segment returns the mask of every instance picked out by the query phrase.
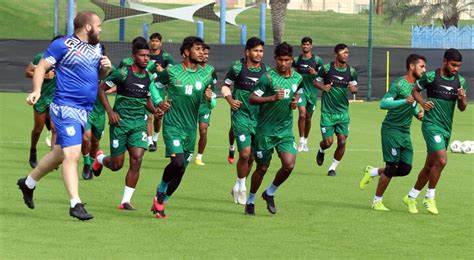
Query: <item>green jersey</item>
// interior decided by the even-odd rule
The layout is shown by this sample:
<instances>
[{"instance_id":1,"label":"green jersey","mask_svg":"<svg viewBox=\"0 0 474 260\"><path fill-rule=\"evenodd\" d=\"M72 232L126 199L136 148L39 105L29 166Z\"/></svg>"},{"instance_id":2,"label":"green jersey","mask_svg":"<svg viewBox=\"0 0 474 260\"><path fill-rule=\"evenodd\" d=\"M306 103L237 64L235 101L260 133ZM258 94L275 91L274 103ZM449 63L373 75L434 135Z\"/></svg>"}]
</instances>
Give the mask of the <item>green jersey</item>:
<instances>
[{"instance_id":1,"label":"green jersey","mask_svg":"<svg viewBox=\"0 0 474 260\"><path fill-rule=\"evenodd\" d=\"M93 108L90 114L90 115L99 116L105 115L105 109L99 98L96 98L96 100L94 104Z\"/></svg>"},{"instance_id":2,"label":"green jersey","mask_svg":"<svg viewBox=\"0 0 474 260\"><path fill-rule=\"evenodd\" d=\"M43 84L41 90L41 97L52 99L53 96L55 91L56 85L56 77L52 78L54 79L44 79ZM43 56L44 52L40 52L42 53L37 54L34 59L31 63L34 66L38 65Z\"/></svg>"},{"instance_id":3,"label":"green jersey","mask_svg":"<svg viewBox=\"0 0 474 260\"><path fill-rule=\"evenodd\" d=\"M310 58L306 58L301 55L294 58L293 66L298 73L302 75L303 79L304 95L311 99L317 98L317 88L313 84L313 82L316 78L316 74L312 74L309 72L310 68L315 69L317 73L324 64L322 58L316 55L312 55Z\"/></svg>"},{"instance_id":4,"label":"green jersey","mask_svg":"<svg viewBox=\"0 0 474 260\"><path fill-rule=\"evenodd\" d=\"M171 108L165 114L163 120L164 129L174 127L187 132L195 132L197 127L199 107L202 99L205 99L205 91L208 86L212 84L213 79L211 73L200 66L195 70L185 67L184 64L179 64L174 66L166 68L163 72L158 74L156 81L163 85L167 85L168 97L171 101Z\"/></svg>"},{"instance_id":5,"label":"green jersey","mask_svg":"<svg viewBox=\"0 0 474 260\"><path fill-rule=\"evenodd\" d=\"M150 54L150 61L154 61L152 62L157 63L163 68L167 68L169 66L173 66L174 64L174 62L171 54L161 49L159 54Z\"/></svg>"},{"instance_id":6,"label":"green jersey","mask_svg":"<svg viewBox=\"0 0 474 260\"><path fill-rule=\"evenodd\" d=\"M431 101L435 104L433 108L425 112L423 120L423 124L427 123L434 126L439 127L451 133L455 106L457 98L457 90L462 87L467 92L467 83L464 77L457 74L451 77L441 76L440 73L440 69L437 70L426 72L418 81L418 89L427 89L427 101Z\"/></svg>"},{"instance_id":7,"label":"green jersey","mask_svg":"<svg viewBox=\"0 0 474 260\"><path fill-rule=\"evenodd\" d=\"M232 94L233 100L239 100L241 104L238 110L232 111L232 121L235 132L239 134L244 133L255 133L256 121L257 120L258 106L249 104L249 97L262 74L272 69L271 68L263 64L255 68L250 68L246 66L246 61L242 59L233 62L226 76L225 82L228 86L234 84Z\"/></svg>"},{"instance_id":8,"label":"green jersey","mask_svg":"<svg viewBox=\"0 0 474 260\"><path fill-rule=\"evenodd\" d=\"M216 84L217 84L217 75L213 66L209 64L204 64L204 65L203 69L205 70L211 75L212 79L211 84L211 88L214 89ZM205 98L201 100L199 111L204 114L205 114L209 113L211 109L209 105L209 103ZM216 97L216 95L213 91L212 98L215 99Z\"/></svg>"},{"instance_id":9,"label":"green jersey","mask_svg":"<svg viewBox=\"0 0 474 260\"><path fill-rule=\"evenodd\" d=\"M150 75L147 71L145 74L136 73L132 71L130 66L115 69L107 78L105 83L109 86L117 85L117 94L113 110L120 115L121 119L134 120L143 120L148 113L146 108L147 98L151 95L149 90L151 82Z\"/></svg>"},{"instance_id":10,"label":"green jersey","mask_svg":"<svg viewBox=\"0 0 474 260\"><path fill-rule=\"evenodd\" d=\"M291 108L290 104L293 98L297 93L301 94L303 92L302 77L300 74L293 70L291 71L291 75L287 77L283 77L274 69L273 69L261 76L257 84L254 88L254 94L260 97L265 97L275 95L280 90L284 90L284 98L278 101L261 104L257 120L257 134L260 135L280 137L293 136L293 132L292 128L293 124L293 111Z\"/></svg>"},{"instance_id":11,"label":"green jersey","mask_svg":"<svg viewBox=\"0 0 474 260\"><path fill-rule=\"evenodd\" d=\"M416 102L411 104L404 102L407 97L410 96L415 83L410 83L406 80L405 76L403 76L394 81L390 86L389 90L384 96L382 100L400 100L401 104L393 108L388 110L387 114L382 124L388 126L392 127L404 132L409 132L413 116L416 110Z\"/></svg>"},{"instance_id":12,"label":"green jersey","mask_svg":"<svg viewBox=\"0 0 474 260\"><path fill-rule=\"evenodd\" d=\"M128 58L124 58L120 63L118 67L120 68L128 66L130 66L135 63L132 57L126 57ZM151 73L155 73L156 71L156 69L155 62L151 60L148 61L146 69Z\"/></svg>"},{"instance_id":13,"label":"green jersey","mask_svg":"<svg viewBox=\"0 0 474 260\"><path fill-rule=\"evenodd\" d=\"M324 113L333 113L331 114L347 113L348 109L347 86L350 84L357 85L357 74L354 68L353 68L348 65L344 68L340 69L335 67L334 62L329 63L331 64L325 64L319 71L316 80L323 84L332 84L332 89L328 92L323 91L321 101L321 112Z\"/></svg>"}]
</instances>

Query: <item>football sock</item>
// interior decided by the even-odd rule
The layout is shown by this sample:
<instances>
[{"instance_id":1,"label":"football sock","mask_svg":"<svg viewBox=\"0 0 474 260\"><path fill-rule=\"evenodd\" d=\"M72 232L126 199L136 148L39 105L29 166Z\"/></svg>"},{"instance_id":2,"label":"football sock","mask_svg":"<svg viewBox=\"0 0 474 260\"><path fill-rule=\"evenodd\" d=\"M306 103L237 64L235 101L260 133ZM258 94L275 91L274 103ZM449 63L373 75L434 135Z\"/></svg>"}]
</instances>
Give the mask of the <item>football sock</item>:
<instances>
[{"instance_id":1,"label":"football sock","mask_svg":"<svg viewBox=\"0 0 474 260\"><path fill-rule=\"evenodd\" d=\"M81 201L79 197L71 199L70 200L70 207L73 208L74 208L77 203L81 203Z\"/></svg>"},{"instance_id":2,"label":"football sock","mask_svg":"<svg viewBox=\"0 0 474 260\"><path fill-rule=\"evenodd\" d=\"M249 204L254 204L255 202L256 194L254 193L249 193L249 195L246 203Z\"/></svg>"},{"instance_id":3,"label":"football sock","mask_svg":"<svg viewBox=\"0 0 474 260\"><path fill-rule=\"evenodd\" d=\"M167 189L168 188L169 182L165 182L162 180L159 185L157 189L157 194L158 192L165 193Z\"/></svg>"},{"instance_id":4,"label":"football sock","mask_svg":"<svg viewBox=\"0 0 474 260\"><path fill-rule=\"evenodd\" d=\"M158 140L159 132L154 132L152 135L152 141L157 142Z\"/></svg>"},{"instance_id":5,"label":"football sock","mask_svg":"<svg viewBox=\"0 0 474 260\"><path fill-rule=\"evenodd\" d=\"M229 148L230 151L234 151L235 149L234 145L230 145Z\"/></svg>"},{"instance_id":6,"label":"football sock","mask_svg":"<svg viewBox=\"0 0 474 260\"><path fill-rule=\"evenodd\" d=\"M307 139L304 137L300 137L300 141L298 142L303 143L307 143Z\"/></svg>"},{"instance_id":7,"label":"football sock","mask_svg":"<svg viewBox=\"0 0 474 260\"><path fill-rule=\"evenodd\" d=\"M97 161L102 165L103 165L103 159L107 156L104 154L99 154L97 157Z\"/></svg>"},{"instance_id":8,"label":"football sock","mask_svg":"<svg viewBox=\"0 0 474 260\"><path fill-rule=\"evenodd\" d=\"M233 190L234 191L239 191L240 187L239 179L238 177L234 185Z\"/></svg>"},{"instance_id":9,"label":"football sock","mask_svg":"<svg viewBox=\"0 0 474 260\"><path fill-rule=\"evenodd\" d=\"M265 191L267 195L272 196L274 196L275 193L278 188L278 186L276 186L272 183L266 190L267 191Z\"/></svg>"},{"instance_id":10,"label":"football sock","mask_svg":"<svg viewBox=\"0 0 474 260\"><path fill-rule=\"evenodd\" d=\"M125 203L126 202L130 202L131 199L135 190L135 188L130 188L132 187L125 186L124 191L124 192L121 204Z\"/></svg>"},{"instance_id":11,"label":"football sock","mask_svg":"<svg viewBox=\"0 0 474 260\"><path fill-rule=\"evenodd\" d=\"M331 167L330 165L329 170L333 170L335 171L340 161L339 161L335 159L333 159L332 162Z\"/></svg>"},{"instance_id":12,"label":"football sock","mask_svg":"<svg viewBox=\"0 0 474 260\"><path fill-rule=\"evenodd\" d=\"M30 189L34 189L37 183L37 181L32 178L31 175L28 175L25 181L25 185Z\"/></svg>"},{"instance_id":13,"label":"football sock","mask_svg":"<svg viewBox=\"0 0 474 260\"><path fill-rule=\"evenodd\" d=\"M152 136L148 136L147 138L148 144L149 145L153 144L153 141Z\"/></svg>"},{"instance_id":14,"label":"football sock","mask_svg":"<svg viewBox=\"0 0 474 260\"><path fill-rule=\"evenodd\" d=\"M321 153L325 153L325 149L324 151L320 146L319 151Z\"/></svg>"},{"instance_id":15,"label":"football sock","mask_svg":"<svg viewBox=\"0 0 474 260\"><path fill-rule=\"evenodd\" d=\"M203 154L199 154L199 152L196 157L196 160L202 160Z\"/></svg>"},{"instance_id":16,"label":"football sock","mask_svg":"<svg viewBox=\"0 0 474 260\"><path fill-rule=\"evenodd\" d=\"M379 168L372 168L370 171L370 176L374 177L379 176L378 169Z\"/></svg>"},{"instance_id":17,"label":"football sock","mask_svg":"<svg viewBox=\"0 0 474 260\"><path fill-rule=\"evenodd\" d=\"M410 197L414 199L416 199L420 192L421 191L414 189L416 188L412 188L408 195Z\"/></svg>"},{"instance_id":18,"label":"football sock","mask_svg":"<svg viewBox=\"0 0 474 260\"><path fill-rule=\"evenodd\" d=\"M91 165L91 158L89 154L85 154L87 155L83 155L83 160L85 165Z\"/></svg>"},{"instance_id":19,"label":"football sock","mask_svg":"<svg viewBox=\"0 0 474 260\"><path fill-rule=\"evenodd\" d=\"M373 203L374 204L380 201L382 201L382 198L384 197L380 196L381 197L377 196L374 196Z\"/></svg>"},{"instance_id":20,"label":"football sock","mask_svg":"<svg viewBox=\"0 0 474 260\"><path fill-rule=\"evenodd\" d=\"M246 189L246 184L245 186L246 181L246 177L242 178L237 178L238 190L241 191L245 191Z\"/></svg>"},{"instance_id":21,"label":"football sock","mask_svg":"<svg viewBox=\"0 0 474 260\"><path fill-rule=\"evenodd\" d=\"M426 198L434 198L435 196L435 189L430 189L428 188L425 195Z\"/></svg>"}]
</instances>

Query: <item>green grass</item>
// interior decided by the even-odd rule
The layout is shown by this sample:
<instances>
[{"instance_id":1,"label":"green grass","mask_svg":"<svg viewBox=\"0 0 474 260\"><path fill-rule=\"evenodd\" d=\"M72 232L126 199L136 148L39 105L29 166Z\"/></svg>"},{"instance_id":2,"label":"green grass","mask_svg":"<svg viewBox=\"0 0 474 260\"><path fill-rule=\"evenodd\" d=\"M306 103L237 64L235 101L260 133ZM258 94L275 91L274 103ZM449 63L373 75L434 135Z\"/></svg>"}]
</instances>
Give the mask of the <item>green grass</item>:
<instances>
[{"instance_id":1,"label":"green grass","mask_svg":"<svg viewBox=\"0 0 474 260\"><path fill-rule=\"evenodd\" d=\"M400 200L411 188L424 161L425 147L418 121L412 124L412 137L415 150L413 172L407 177L394 179L384 197L384 203L391 212L375 212L370 209L376 183L371 183L365 192L359 191L358 184L364 167L368 164L382 166L379 129L385 113L379 109L377 103L356 103L351 105L351 130L346 153L338 168L338 176L333 178L325 176L334 148L331 148L322 167L316 166L314 158L316 145L320 138L318 131L319 116L316 112L309 142L312 152L299 154L293 174L276 193L277 215L270 215L265 208L265 204L259 197L256 202L256 217L243 215L243 207L233 204L229 192L235 180L235 166L226 163L228 119L228 107L221 98L212 116L208 146L203 160L208 164L202 168L191 163L180 187L167 205L168 220L156 219L149 211L156 186L168 161L164 157L164 148L161 141L158 152L145 154L141 175L132 203L139 209L134 212L124 212L116 209L122 195L127 166L115 173L105 169L100 177L90 181L80 181L80 194L88 209L96 219L83 223L68 216L68 201L59 170L52 172L39 183L35 193L36 209L30 210L24 205L15 181L31 171L28 164L29 136L32 125L32 110L24 101L26 94L0 93L0 157L0 255L5 259L39 258L58 259L106 258L110 259L127 258L139 259L144 258L318 258L322 259L361 258L373 259L388 258L414 258L465 259L473 255L473 213L472 192L474 165L471 155L449 153L449 161L437 188L437 201L440 212L438 216L429 215L419 203L420 215L410 215ZM463 113L456 112L452 140L472 140L473 118L472 106ZM280 165L279 158L275 157L259 192L269 185ZM38 147L40 157L47 152L42 136ZM107 134L102 144L107 154L109 150Z\"/></svg>"},{"instance_id":2,"label":"green grass","mask_svg":"<svg viewBox=\"0 0 474 260\"><path fill-rule=\"evenodd\" d=\"M367 46L368 30L368 14L343 14L332 12L317 12L288 10L285 22L286 29L284 39L293 44L299 44L300 39L304 36L311 36L316 46L332 46L337 42L344 42L350 45ZM51 39L53 32L53 0L25 0L23 1L6 1L0 7L0 23L7 26L0 27L0 38L15 39ZM411 46L411 27L418 24L418 19L410 18L403 24L395 22L391 24L385 21L383 16L374 16L373 24L374 46L407 47ZM181 42L183 38L196 33L196 23L180 21L170 21L161 23L150 25L150 33L157 31L163 34L165 41L174 42ZM237 19L237 24L247 24L247 36L259 36L259 8L253 8L240 14ZM143 24L152 22L152 15L147 15L134 18L126 19L126 42L130 41L135 37L143 34ZM219 22L204 20L205 30L204 38L210 43L219 43ZM102 41L118 41L118 21L110 21L103 24ZM231 44L238 44L240 37L240 27L226 25L226 43ZM92 10L97 12L103 17L102 10L87 0L78 0L78 10ZM266 23L266 42L273 43L270 10L267 10ZM60 32L65 33L65 19L66 1L60 1ZM179 5L149 4L149 5L165 9L179 7ZM472 25L472 20L462 20L459 25ZM120 1L107 1L112 4Z\"/></svg>"}]
</instances>

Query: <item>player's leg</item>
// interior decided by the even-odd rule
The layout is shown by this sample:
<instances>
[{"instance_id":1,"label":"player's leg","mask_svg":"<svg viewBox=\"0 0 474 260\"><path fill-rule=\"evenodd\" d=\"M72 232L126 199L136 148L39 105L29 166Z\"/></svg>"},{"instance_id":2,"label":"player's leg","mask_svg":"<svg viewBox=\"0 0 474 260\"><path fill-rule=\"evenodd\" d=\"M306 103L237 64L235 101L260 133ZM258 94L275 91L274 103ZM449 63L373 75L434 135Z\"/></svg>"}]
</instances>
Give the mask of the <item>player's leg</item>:
<instances>
[{"instance_id":1,"label":"player's leg","mask_svg":"<svg viewBox=\"0 0 474 260\"><path fill-rule=\"evenodd\" d=\"M299 102L298 105L298 110L299 114L298 121L298 127L299 137L298 152L302 152L307 142L305 135L306 123L306 117L307 113L306 108L306 103L304 102Z\"/></svg>"},{"instance_id":2,"label":"player's leg","mask_svg":"<svg viewBox=\"0 0 474 260\"><path fill-rule=\"evenodd\" d=\"M148 149L151 152L155 152L157 149L156 145L153 141L153 121L154 115L150 113L149 115L148 113L147 124L147 133Z\"/></svg>"},{"instance_id":3,"label":"player's leg","mask_svg":"<svg viewBox=\"0 0 474 260\"><path fill-rule=\"evenodd\" d=\"M228 160L229 163L232 164L233 164L234 161L235 149L234 143L235 139L234 132L232 126L231 126L229 130L228 138L229 142Z\"/></svg>"},{"instance_id":4,"label":"player's leg","mask_svg":"<svg viewBox=\"0 0 474 260\"><path fill-rule=\"evenodd\" d=\"M45 124L46 116L46 112L38 112L34 109L33 108L34 118L34 126L31 133L31 142L30 146L29 163L32 168L35 168L37 165L37 144L40 136Z\"/></svg>"},{"instance_id":5,"label":"player's leg","mask_svg":"<svg viewBox=\"0 0 474 260\"><path fill-rule=\"evenodd\" d=\"M131 203L131 199L135 190L139 177L142 160L145 150L144 148L138 147L129 147L128 150L130 159L129 160L129 168L125 180L124 194L123 195L122 200L119 206L119 209L130 210L135 210ZM147 142L144 143L147 145Z\"/></svg>"},{"instance_id":6,"label":"player's leg","mask_svg":"<svg viewBox=\"0 0 474 260\"><path fill-rule=\"evenodd\" d=\"M152 136L152 140L155 146L157 145L157 140L158 142L159 135L161 128L162 122L162 118L155 115L152 116L154 117L153 124L153 131L154 129Z\"/></svg>"},{"instance_id":7,"label":"player's leg","mask_svg":"<svg viewBox=\"0 0 474 260\"><path fill-rule=\"evenodd\" d=\"M248 134L235 134L237 137L237 145L239 152L239 158L236 165L237 173L237 178L232 191L233 198L235 203L244 205L246 201L246 179L249 174L251 170L254 158L253 159L251 146L252 144L252 135Z\"/></svg>"},{"instance_id":8,"label":"player's leg","mask_svg":"<svg viewBox=\"0 0 474 260\"><path fill-rule=\"evenodd\" d=\"M49 115L49 107L48 107L45 112L46 113L45 124L46 128L48 132L45 138L45 142L48 147L51 147L52 145L52 132L51 121Z\"/></svg>"},{"instance_id":9,"label":"player's leg","mask_svg":"<svg viewBox=\"0 0 474 260\"><path fill-rule=\"evenodd\" d=\"M437 184L441 176L441 173L447 163L447 155L446 150L439 150L430 154L432 162L432 166L429 172L428 187L427 191L423 200L423 206L427 209L429 213L434 214L438 214L438 210L436 205L435 196L435 192Z\"/></svg>"},{"instance_id":10,"label":"player's leg","mask_svg":"<svg viewBox=\"0 0 474 260\"><path fill-rule=\"evenodd\" d=\"M336 133L337 141L337 145L332 162L328 170L328 176L336 176L336 169L342 158L345 152L345 145L347 137L346 135L340 133Z\"/></svg>"},{"instance_id":11,"label":"player's leg","mask_svg":"<svg viewBox=\"0 0 474 260\"><path fill-rule=\"evenodd\" d=\"M92 132L91 129L86 129L88 128L87 126L85 131L83 135L83 140L81 150L83 157L83 163L84 163L82 172L82 176L84 180L88 180L92 179L93 176L91 170L91 165L92 163L90 155L91 145ZM89 121L88 124L89 126Z\"/></svg>"},{"instance_id":12,"label":"player's leg","mask_svg":"<svg viewBox=\"0 0 474 260\"><path fill-rule=\"evenodd\" d=\"M203 155L205 148L207 144L207 134L208 126L209 126L207 122L200 122L199 125L199 138L200 136L198 143L198 153L196 157L195 163L198 165L203 166L205 165L202 160Z\"/></svg>"},{"instance_id":13,"label":"player's leg","mask_svg":"<svg viewBox=\"0 0 474 260\"><path fill-rule=\"evenodd\" d=\"M317 153L316 160L317 164L320 166L323 164L324 160L325 150L332 146L333 140L333 136L335 132L334 121L331 114L323 113L321 113L320 124L320 129L322 137L322 140L319 144L319 148Z\"/></svg>"}]
</instances>

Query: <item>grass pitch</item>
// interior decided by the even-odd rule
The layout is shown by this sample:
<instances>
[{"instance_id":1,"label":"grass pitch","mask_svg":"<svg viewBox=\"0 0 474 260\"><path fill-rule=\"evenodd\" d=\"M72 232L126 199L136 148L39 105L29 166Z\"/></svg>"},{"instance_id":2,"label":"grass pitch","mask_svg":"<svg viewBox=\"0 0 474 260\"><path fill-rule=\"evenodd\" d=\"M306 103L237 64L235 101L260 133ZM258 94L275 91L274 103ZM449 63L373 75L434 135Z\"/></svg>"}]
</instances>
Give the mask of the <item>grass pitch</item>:
<instances>
[{"instance_id":1,"label":"grass pitch","mask_svg":"<svg viewBox=\"0 0 474 260\"><path fill-rule=\"evenodd\" d=\"M32 211L24 205L15 180L29 173L28 157L30 133L32 126L32 108L24 103L25 93L10 94L2 93L0 97L0 172L0 254L2 259L36 258L40 259L125 258L308 258L430 258L451 259L472 257L473 232L473 155L449 154L449 161L437 188L437 201L440 212L438 216L429 215L422 207L420 193L418 215L409 214L401 199L413 185L425 159L425 146L421 134L420 123L416 121L412 126L412 138L415 151L413 172L407 177L394 179L384 197L384 204L392 210L388 212L376 212L370 209L376 183L370 183L366 191L359 191L358 184L366 164L382 166L382 155L380 149L380 128L385 112L378 108L378 103L351 103L351 128L345 156L339 166L336 177L325 176L335 147L328 151L324 165L319 168L315 162L315 151L320 138L318 130L319 112L315 113L309 141L311 152L298 154L295 170L286 183L281 186L275 195L278 212L275 216L268 213L260 194L269 184L280 164L276 155L259 192L255 217L244 216L242 206L234 204L229 193L235 179L235 165L227 164L227 132L229 124L228 105L220 98L212 116L208 145L204 158L206 166L199 167L191 163L180 187L167 205L168 219L156 219L149 210L157 184L168 161L164 157L164 148L160 139L158 152L146 153L142 166L141 177L132 201L138 211L128 212L116 210L122 195L127 165L121 171L113 173L104 168L101 176L90 181L80 180L81 198L95 218L88 222L81 222L68 216L68 199L63 185L60 171L52 172L39 183L35 195L36 208ZM456 110L452 140L472 140L473 114L472 102L464 114ZM42 136L38 148L39 158L47 152ZM109 151L107 134L102 141L105 152Z\"/></svg>"}]
</instances>

